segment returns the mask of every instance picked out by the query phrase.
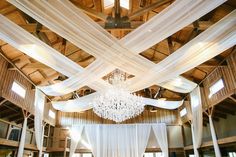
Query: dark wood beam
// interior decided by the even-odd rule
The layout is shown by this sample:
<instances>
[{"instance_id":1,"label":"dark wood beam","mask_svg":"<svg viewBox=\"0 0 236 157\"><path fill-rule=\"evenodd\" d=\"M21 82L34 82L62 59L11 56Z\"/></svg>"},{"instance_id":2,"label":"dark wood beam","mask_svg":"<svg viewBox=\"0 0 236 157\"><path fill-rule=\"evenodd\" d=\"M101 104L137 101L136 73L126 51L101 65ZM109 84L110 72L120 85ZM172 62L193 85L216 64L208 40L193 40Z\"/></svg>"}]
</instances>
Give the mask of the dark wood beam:
<instances>
[{"instance_id":1,"label":"dark wood beam","mask_svg":"<svg viewBox=\"0 0 236 157\"><path fill-rule=\"evenodd\" d=\"M93 9L83 6L78 3L74 1L72 3L79 8L84 12L89 15L93 17L97 18L103 21L106 21L107 17L107 15L101 12L99 12Z\"/></svg>"},{"instance_id":2,"label":"dark wood beam","mask_svg":"<svg viewBox=\"0 0 236 157\"><path fill-rule=\"evenodd\" d=\"M221 112L217 110L214 110L214 111L213 115L220 118L226 119L227 117L227 115L226 114Z\"/></svg>"},{"instance_id":3,"label":"dark wood beam","mask_svg":"<svg viewBox=\"0 0 236 157\"><path fill-rule=\"evenodd\" d=\"M0 102L0 106L4 104L4 103L8 101L5 99Z\"/></svg>"},{"instance_id":4,"label":"dark wood beam","mask_svg":"<svg viewBox=\"0 0 236 157\"><path fill-rule=\"evenodd\" d=\"M215 108L216 110L221 111L224 113L231 114L231 115L235 115L235 114L234 110L231 110L227 108L222 105L220 106L221 105L217 105Z\"/></svg>"},{"instance_id":5,"label":"dark wood beam","mask_svg":"<svg viewBox=\"0 0 236 157\"><path fill-rule=\"evenodd\" d=\"M174 0L158 0L158 1L148 6L144 7L139 10L134 12L129 15L128 16L130 20L135 19L137 17L141 16L146 13L155 9L163 5L171 2L172 1Z\"/></svg>"},{"instance_id":6,"label":"dark wood beam","mask_svg":"<svg viewBox=\"0 0 236 157\"><path fill-rule=\"evenodd\" d=\"M18 119L18 118L23 116L22 113L18 112L19 113L15 113L7 116L5 117L9 119L9 121L13 121L17 119Z\"/></svg>"}]
</instances>

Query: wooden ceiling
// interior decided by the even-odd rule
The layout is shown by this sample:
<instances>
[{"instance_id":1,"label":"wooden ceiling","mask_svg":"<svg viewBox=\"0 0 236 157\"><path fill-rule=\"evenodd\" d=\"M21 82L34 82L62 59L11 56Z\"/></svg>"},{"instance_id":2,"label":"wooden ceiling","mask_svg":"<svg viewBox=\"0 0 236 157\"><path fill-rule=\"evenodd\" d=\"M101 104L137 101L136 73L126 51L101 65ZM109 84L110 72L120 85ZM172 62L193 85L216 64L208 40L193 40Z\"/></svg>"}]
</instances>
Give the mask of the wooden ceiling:
<instances>
[{"instance_id":1,"label":"wooden ceiling","mask_svg":"<svg viewBox=\"0 0 236 157\"><path fill-rule=\"evenodd\" d=\"M64 55L77 63L83 67L85 67L92 63L95 59L93 56L85 52L68 41L50 30L6 1L2 0L0 3L0 13L8 18L32 34ZM186 43L198 35L210 26L215 23L236 8L236 0L229 0L206 15L202 17L190 25L186 27L140 54L144 57L155 63L159 62L178 49ZM45 65L40 63L14 48L10 45L0 40L0 54L7 58L14 66L10 66L8 70L20 70L36 85L47 85L56 83L66 79L66 77ZM131 24L131 29L108 29L106 30L119 39L123 37L134 29L148 20L171 4L174 0L129 0L130 10L120 8L121 16L128 16ZM87 14L95 21L104 27L106 20L109 15L114 17L115 11L114 7L105 9L103 5L103 0L71 0L72 3L83 10ZM228 50L200 65L186 72L182 76L194 82L199 83L234 50L234 46ZM138 92L147 97L157 98L160 97L164 97L170 100L181 100L186 94L177 93L154 85L151 87ZM94 91L88 87L84 87L76 91L81 97ZM71 93L64 96L58 97L51 97L52 100L67 100L73 98L74 94Z\"/></svg>"}]
</instances>

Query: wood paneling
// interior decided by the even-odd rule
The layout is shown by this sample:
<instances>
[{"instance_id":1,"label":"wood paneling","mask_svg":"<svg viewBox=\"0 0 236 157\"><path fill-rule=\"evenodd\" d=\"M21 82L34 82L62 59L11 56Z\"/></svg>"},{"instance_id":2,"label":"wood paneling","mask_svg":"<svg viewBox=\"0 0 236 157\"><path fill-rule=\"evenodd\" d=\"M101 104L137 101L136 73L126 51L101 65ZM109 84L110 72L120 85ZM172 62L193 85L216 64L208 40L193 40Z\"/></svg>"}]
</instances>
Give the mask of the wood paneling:
<instances>
[{"instance_id":1,"label":"wood paneling","mask_svg":"<svg viewBox=\"0 0 236 157\"><path fill-rule=\"evenodd\" d=\"M157 123L164 122L168 124L179 124L179 118L178 111L176 110L169 110L159 109L155 112L150 112L149 110L145 110L143 113L136 117L125 121L121 124L136 123ZM58 111L58 125L67 126L65 125L78 124L89 124L93 123L100 124L114 124L115 122L101 118L95 114L92 110L87 111L82 113L67 113Z\"/></svg>"},{"instance_id":2,"label":"wood paneling","mask_svg":"<svg viewBox=\"0 0 236 157\"><path fill-rule=\"evenodd\" d=\"M5 59L0 56L0 96L4 98L21 108L26 109L33 114L34 114L34 94L35 92L33 88L32 90L32 84L25 79L18 71L14 70L8 70L8 63ZM26 89L26 94L24 99L11 90L12 85L14 81L15 81L21 85ZM47 103L45 104L44 119L48 124L55 125L55 120L52 118L48 116L49 109L50 109L56 113L57 112L53 109L51 104Z\"/></svg>"},{"instance_id":3,"label":"wood paneling","mask_svg":"<svg viewBox=\"0 0 236 157\"><path fill-rule=\"evenodd\" d=\"M236 86L236 78L235 74L236 70L236 59L235 55L236 53L232 53L226 61L227 62L227 66L220 66L216 69L209 75L207 77L203 83L205 97L206 99L206 103L209 105L207 106L211 106L215 105L231 95L235 92ZM208 96L210 92L209 89L213 84L221 78L223 79L224 84L224 88L219 91L213 95L212 95L210 99Z\"/></svg>"}]
</instances>

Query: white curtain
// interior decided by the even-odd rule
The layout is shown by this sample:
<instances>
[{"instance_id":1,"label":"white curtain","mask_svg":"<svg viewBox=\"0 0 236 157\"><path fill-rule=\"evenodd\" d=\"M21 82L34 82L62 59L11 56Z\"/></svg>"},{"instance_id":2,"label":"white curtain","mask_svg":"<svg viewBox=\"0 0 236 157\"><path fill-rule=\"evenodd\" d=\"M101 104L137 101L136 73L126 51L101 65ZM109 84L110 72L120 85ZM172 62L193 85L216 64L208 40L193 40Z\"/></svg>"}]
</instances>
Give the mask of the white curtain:
<instances>
[{"instance_id":1,"label":"white curtain","mask_svg":"<svg viewBox=\"0 0 236 157\"><path fill-rule=\"evenodd\" d=\"M17 157L23 157L25 142L27 127L27 121L28 117L25 117L24 120L22 129L20 141L18 150Z\"/></svg>"},{"instance_id":2,"label":"white curtain","mask_svg":"<svg viewBox=\"0 0 236 157\"><path fill-rule=\"evenodd\" d=\"M138 146L137 147L138 151L137 149L138 153L138 157L143 157L143 155L145 152L147 145L150 134L151 129L151 125L149 124L139 124L141 125L137 125L136 128L136 132L137 142L136 142Z\"/></svg>"},{"instance_id":3,"label":"white curtain","mask_svg":"<svg viewBox=\"0 0 236 157\"><path fill-rule=\"evenodd\" d=\"M195 157L199 157L199 153L197 149L201 146L202 138L203 121L202 110L202 104L201 100L200 87L198 86L190 93L190 97L192 113L192 122L191 127L192 133L193 145Z\"/></svg>"},{"instance_id":4,"label":"white curtain","mask_svg":"<svg viewBox=\"0 0 236 157\"><path fill-rule=\"evenodd\" d=\"M136 75L144 72L152 66L155 65L138 55L132 55L132 52L128 53L129 49L120 45L118 41L84 14L77 8L67 1L46 1L34 2L22 0L21 1L9 0L12 3L39 21L55 32L66 38L79 47L98 58L102 58L106 63L111 64L119 68L132 73ZM180 29L208 12L224 2L223 0L206 1L200 0L198 1L178 1L166 9L164 13L157 17L160 21L169 19L172 16L177 19L172 21L179 21ZM156 19L151 21L150 24L146 24L142 27L149 30L150 26L156 29L156 31L161 28L169 28L167 27L157 27L164 24L161 22L152 22L157 21ZM184 9L187 13L191 10L194 15L186 14L182 11L180 16L176 16L173 12L178 12L178 10L182 10L184 6L188 6L188 10ZM151 41L157 42L162 40L172 34L166 34L162 36L157 32L159 38ZM133 34L134 38L138 36L140 40L139 42L143 41L142 37L147 36L146 31L141 35L134 35ZM125 44L130 41L124 39L121 43ZM166 31L161 30L161 32L171 32L170 30ZM65 14L60 15L62 9ZM146 49L150 47L150 44L146 45ZM173 33L178 30L174 27ZM109 55L105 54L104 52L110 52ZM85 21L80 23L75 21ZM173 23L168 25L173 27ZM67 29L67 31L62 31L63 29ZM139 44L135 42L134 46ZM199 9L191 9L193 8L201 8ZM138 32L144 32L142 31L135 31ZM71 19L72 16L75 19ZM81 36L77 36L78 33ZM39 10L43 8L46 9ZM137 54L140 52L135 52ZM87 31L92 30L94 31ZM143 65L141 66L136 65Z\"/></svg>"},{"instance_id":5,"label":"white curtain","mask_svg":"<svg viewBox=\"0 0 236 157\"><path fill-rule=\"evenodd\" d=\"M36 86L35 93L35 100L34 102L35 112L34 116L35 115L34 123L35 129L35 136L37 148L39 149L40 154L42 154L43 137L44 131L43 117L44 113L45 97L45 96Z\"/></svg>"},{"instance_id":6,"label":"white curtain","mask_svg":"<svg viewBox=\"0 0 236 157\"><path fill-rule=\"evenodd\" d=\"M75 125L71 127L70 130L70 135L71 139L70 148L69 157L73 157L74 154L78 144L81 138L81 136L84 126L82 125Z\"/></svg>"},{"instance_id":7,"label":"white curtain","mask_svg":"<svg viewBox=\"0 0 236 157\"><path fill-rule=\"evenodd\" d=\"M212 116L210 114L209 117L209 121L211 134L214 148L215 154L216 157L221 157L221 153L219 147L216 134L215 132L214 125L212 120Z\"/></svg>"},{"instance_id":8,"label":"white curtain","mask_svg":"<svg viewBox=\"0 0 236 157\"><path fill-rule=\"evenodd\" d=\"M43 148L44 134L45 128L44 127L44 123L42 127L41 140L40 138L41 141L39 151L39 157L42 157L43 153Z\"/></svg>"},{"instance_id":9,"label":"white curtain","mask_svg":"<svg viewBox=\"0 0 236 157\"><path fill-rule=\"evenodd\" d=\"M0 38L7 42L16 48L33 58L41 62L63 74L67 76L71 76L70 78L62 82L52 85L43 87L39 87L42 91L48 95L57 96L63 95L72 92L85 85L87 85L94 89L98 91L110 85L104 81L100 78L114 69L113 65L107 65L99 59L96 60L90 65L84 69L56 51L26 31L15 24L11 22L6 18L4 16L0 16L1 22L4 23L0 25L1 30L0 34ZM163 86L166 88L180 92L186 93L194 88L195 84L193 83L190 84L186 79L179 77L185 84L189 84L188 87L181 83L181 88L176 88L173 83L165 83ZM65 62L69 65L62 66ZM18 38L19 36L23 36L19 39ZM46 54L43 52L49 52ZM74 69L70 68L74 66ZM97 77L98 79L93 80ZM193 84L193 87L190 86Z\"/></svg>"},{"instance_id":10,"label":"white curtain","mask_svg":"<svg viewBox=\"0 0 236 157\"><path fill-rule=\"evenodd\" d=\"M93 108L93 103L92 105L93 100L97 95L98 97L98 93L96 92L76 99L65 101L52 101L52 104L55 109L58 110L65 112L79 112L88 110ZM183 103L183 101L169 101L161 100L157 99L143 98L144 104L153 106L165 109L175 109L182 105Z\"/></svg>"},{"instance_id":11,"label":"white curtain","mask_svg":"<svg viewBox=\"0 0 236 157\"><path fill-rule=\"evenodd\" d=\"M152 126L155 136L160 147L164 156L164 157L168 157L169 156L168 145L167 130L166 125L165 123L161 123L159 124L153 124Z\"/></svg>"},{"instance_id":12,"label":"white curtain","mask_svg":"<svg viewBox=\"0 0 236 157\"><path fill-rule=\"evenodd\" d=\"M140 125L140 128L136 125L125 125L119 124L121 125L89 125L85 126L85 130L90 144L91 144L93 155L96 157L141 157L145 150L150 132L150 126L146 125Z\"/></svg>"}]
</instances>

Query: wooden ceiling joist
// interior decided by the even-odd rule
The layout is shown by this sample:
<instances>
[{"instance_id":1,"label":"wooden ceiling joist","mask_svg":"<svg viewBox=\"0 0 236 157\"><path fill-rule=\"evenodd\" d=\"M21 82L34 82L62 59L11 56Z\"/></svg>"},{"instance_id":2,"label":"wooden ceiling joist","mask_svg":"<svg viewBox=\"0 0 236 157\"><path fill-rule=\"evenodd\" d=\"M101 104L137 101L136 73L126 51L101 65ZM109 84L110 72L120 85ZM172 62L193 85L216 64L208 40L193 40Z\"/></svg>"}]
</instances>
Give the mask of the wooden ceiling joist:
<instances>
[{"instance_id":1,"label":"wooden ceiling joist","mask_svg":"<svg viewBox=\"0 0 236 157\"><path fill-rule=\"evenodd\" d=\"M130 20L134 19L139 16L141 16L146 13L155 9L163 5L171 2L172 1L174 0L158 0L158 1L148 6L144 7L141 9L137 11L132 13L129 15L128 16Z\"/></svg>"}]
</instances>

